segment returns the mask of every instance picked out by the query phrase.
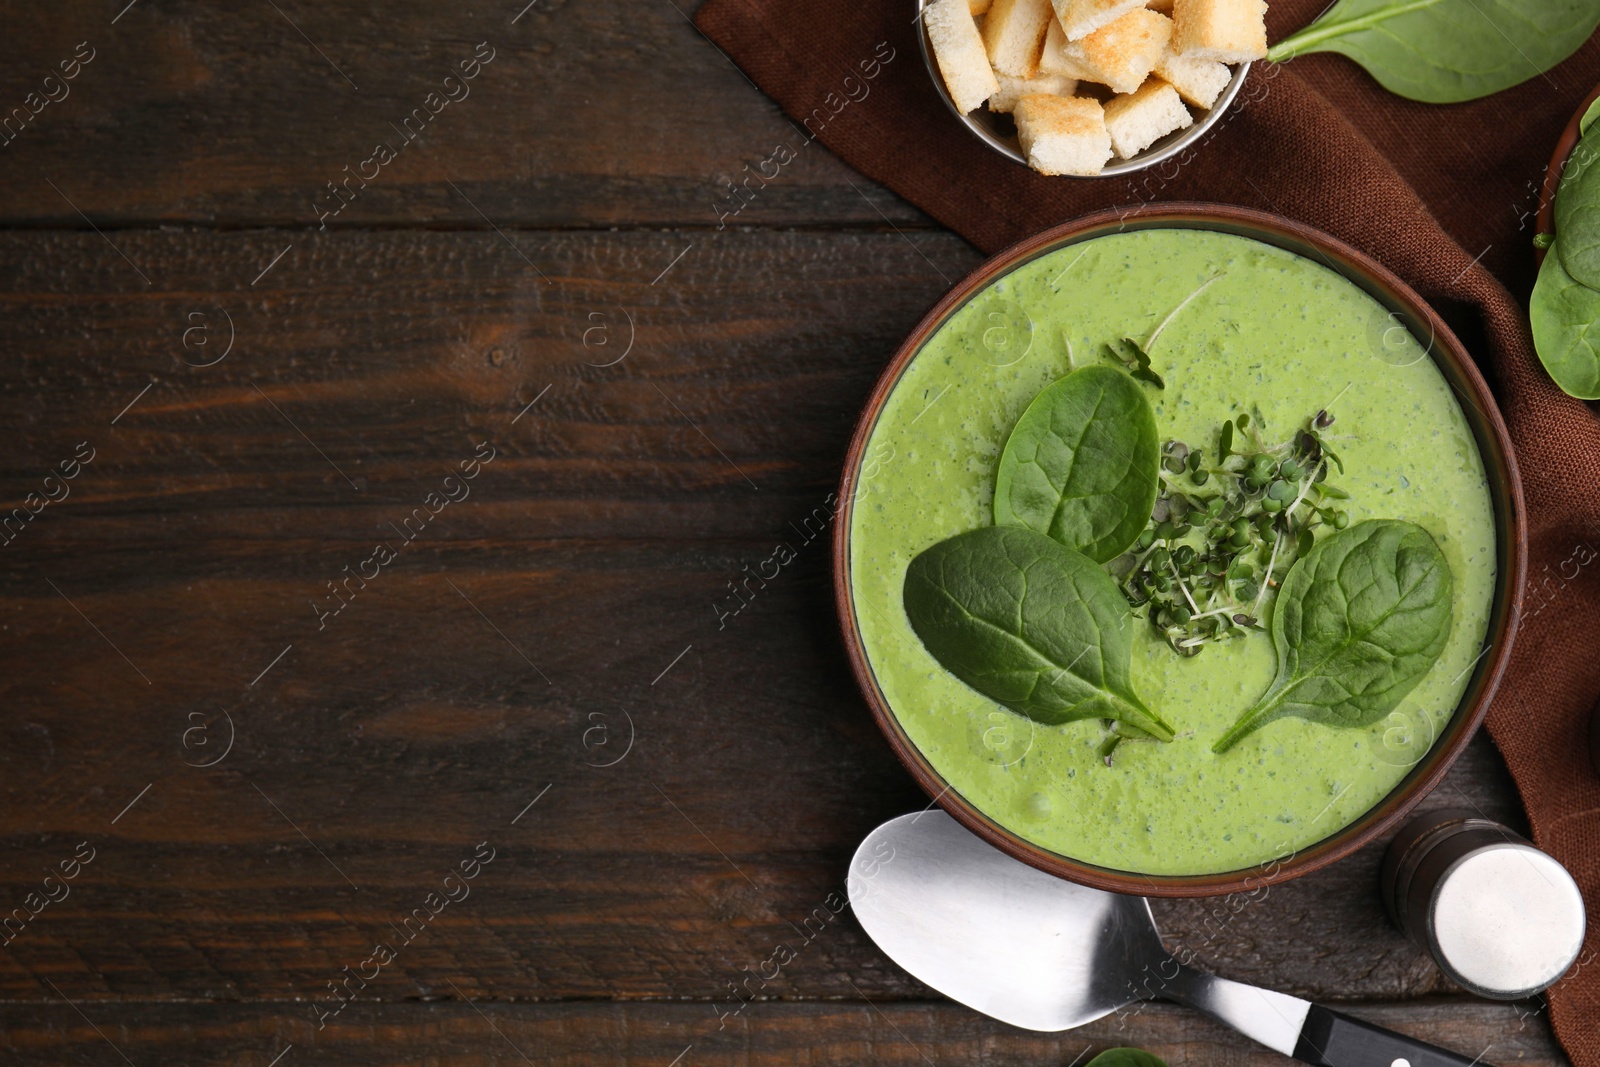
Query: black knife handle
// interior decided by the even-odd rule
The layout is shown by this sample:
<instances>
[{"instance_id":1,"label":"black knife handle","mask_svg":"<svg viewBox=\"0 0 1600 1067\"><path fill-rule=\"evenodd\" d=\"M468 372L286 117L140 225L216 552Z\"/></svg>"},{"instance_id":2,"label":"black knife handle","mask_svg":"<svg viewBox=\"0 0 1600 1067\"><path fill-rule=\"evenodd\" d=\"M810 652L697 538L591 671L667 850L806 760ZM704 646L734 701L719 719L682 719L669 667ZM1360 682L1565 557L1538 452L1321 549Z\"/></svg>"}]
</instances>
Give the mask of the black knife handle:
<instances>
[{"instance_id":1,"label":"black knife handle","mask_svg":"<svg viewBox=\"0 0 1600 1067\"><path fill-rule=\"evenodd\" d=\"M1479 1059L1471 1059L1416 1039L1410 1038L1312 1004L1293 1055L1295 1059L1322 1067L1475 1067L1492 1067Z\"/></svg>"}]
</instances>

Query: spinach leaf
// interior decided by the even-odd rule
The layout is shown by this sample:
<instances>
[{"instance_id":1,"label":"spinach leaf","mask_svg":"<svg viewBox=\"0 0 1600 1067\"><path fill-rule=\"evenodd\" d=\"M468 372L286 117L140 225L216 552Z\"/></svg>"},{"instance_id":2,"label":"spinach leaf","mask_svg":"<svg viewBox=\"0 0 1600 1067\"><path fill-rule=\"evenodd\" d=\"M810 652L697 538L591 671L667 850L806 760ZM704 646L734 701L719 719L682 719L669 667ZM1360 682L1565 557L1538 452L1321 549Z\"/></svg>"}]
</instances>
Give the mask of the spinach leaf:
<instances>
[{"instance_id":1,"label":"spinach leaf","mask_svg":"<svg viewBox=\"0 0 1600 1067\"><path fill-rule=\"evenodd\" d=\"M1560 238L1546 255L1530 300L1530 320L1536 353L1556 384L1570 395L1584 399L1600 399L1600 293L1572 279L1564 269L1559 252Z\"/></svg>"},{"instance_id":2,"label":"spinach leaf","mask_svg":"<svg viewBox=\"0 0 1600 1067\"><path fill-rule=\"evenodd\" d=\"M1431 669L1450 634L1453 579L1442 553L1426 530L1406 521L1366 520L1321 540L1292 568L1276 601L1272 629L1279 662L1278 674L1266 693L1212 748L1219 753L1262 726L1286 715L1334 726L1360 728L1384 718Z\"/></svg>"},{"instance_id":3,"label":"spinach leaf","mask_svg":"<svg viewBox=\"0 0 1600 1067\"><path fill-rule=\"evenodd\" d=\"M1005 446L997 472L994 512L996 525L1027 526L1101 563L1115 558L1138 538L1151 514L1158 487L1159 440L1153 412L1141 389L1128 375L1108 366L1082 367L1043 390L1023 413Z\"/></svg>"},{"instance_id":4,"label":"spinach leaf","mask_svg":"<svg viewBox=\"0 0 1600 1067\"><path fill-rule=\"evenodd\" d=\"M1600 3L1595 0L1340 0L1312 23L1269 49L1268 58L1277 63L1307 52L1329 51L1344 54L1362 66L1386 89L1403 97L1431 103L1455 103L1489 95L1544 73L1572 54L1600 23Z\"/></svg>"},{"instance_id":5,"label":"spinach leaf","mask_svg":"<svg viewBox=\"0 0 1600 1067\"><path fill-rule=\"evenodd\" d=\"M905 610L920 640L939 663L978 692L1042 724L1054 725L1085 718L1109 718L1134 726L1161 741L1171 741L1174 731L1138 699L1129 680L1133 622L1116 584L1093 560L1025 527L984 527L940 542L915 557L907 569L903 592Z\"/></svg>"},{"instance_id":6,"label":"spinach leaf","mask_svg":"<svg viewBox=\"0 0 1600 1067\"><path fill-rule=\"evenodd\" d=\"M1597 98L1586 110L1579 123L1579 130L1580 136L1586 134L1597 118L1600 118L1600 98Z\"/></svg>"},{"instance_id":7,"label":"spinach leaf","mask_svg":"<svg viewBox=\"0 0 1600 1067\"><path fill-rule=\"evenodd\" d=\"M1572 279L1592 288L1600 287L1600 165L1600 132L1583 137L1573 150L1565 164L1554 202L1555 249L1562 261L1562 267Z\"/></svg>"},{"instance_id":8,"label":"spinach leaf","mask_svg":"<svg viewBox=\"0 0 1600 1067\"><path fill-rule=\"evenodd\" d=\"M1121 1047L1106 1050L1091 1059L1085 1067L1167 1067L1166 1062L1153 1054L1140 1049Z\"/></svg>"}]
</instances>

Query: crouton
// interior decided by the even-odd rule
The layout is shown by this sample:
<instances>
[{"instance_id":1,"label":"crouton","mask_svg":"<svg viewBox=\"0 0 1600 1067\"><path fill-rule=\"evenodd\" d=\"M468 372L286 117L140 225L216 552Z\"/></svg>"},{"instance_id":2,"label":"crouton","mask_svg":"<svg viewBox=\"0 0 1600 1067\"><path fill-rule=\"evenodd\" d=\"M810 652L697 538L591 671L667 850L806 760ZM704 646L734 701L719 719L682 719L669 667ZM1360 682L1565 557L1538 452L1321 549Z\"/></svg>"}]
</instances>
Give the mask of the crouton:
<instances>
[{"instance_id":1,"label":"crouton","mask_svg":"<svg viewBox=\"0 0 1600 1067\"><path fill-rule=\"evenodd\" d=\"M1131 158L1165 135L1192 125L1193 119L1173 86L1157 77L1151 77L1134 93L1115 97L1104 105L1104 120L1115 154L1124 159Z\"/></svg>"},{"instance_id":2,"label":"crouton","mask_svg":"<svg viewBox=\"0 0 1600 1067\"><path fill-rule=\"evenodd\" d=\"M1044 174L1097 175L1112 155L1110 136L1106 128L1102 105L1094 99L1076 96L1028 95L1017 102L1014 112L1020 143L1031 167Z\"/></svg>"},{"instance_id":3,"label":"crouton","mask_svg":"<svg viewBox=\"0 0 1600 1067\"><path fill-rule=\"evenodd\" d=\"M1173 18L1176 25L1172 43L1174 52L1183 58L1211 60L1224 63L1234 63L1263 58L1268 54L1264 21L1266 5L1262 0L1175 0Z\"/></svg>"},{"instance_id":4,"label":"crouton","mask_svg":"<svg viewBox=\"0 0 1600 1067\"><path fill-rule=\"evenodd\" d=\"M1169 13L1173 10L1174 0L1150 0L1145 6L1152 10L1158 11L1164 13Z\"/></svg>"},{"instance_id":5,"label":"crouton","mask_svg":"<svg viewBox=\"0 0 1600 1067\"><path fill-rule=\"evenodd\" d=\"M1087 71L1082 78L1108 85L1115 93L1130 93L1138 89L1168 47L1173 31L1173 21L1158 13L1141 8L1128 13L1077 42L1068 42L1064 50L1068 59L1079 59Z\"/></svg>"},{"instance_id":6,"label":"crouton","mask_svg":"<svg viewBox=\"0 0 1600 1067\"><path fill-rule=\"evenodd\" d=\"M1077 84L1076 79L1054 74L1041 73L1030 79L1021 79L1002 74L996 76L1001 89L988 100L988 110L995 112L1012 112L1019 98L1029 95L1043 95L1070 96L1074 94Z\"/></svg>"},{"instance_id":7,"label":"crouton","mask_svg":"<svg viewBox=\"0 0 1600 1067\"><path fill-rule=\"evenodd\" d=\"M975 17L985 14L991 6L992 0L969 0L969 9L971 14Z\"/></svg>"},{"instance_id":8,"label":"crouton","mask_svg":"<svg viewBox=\"0 0 1600 1067\"><path fill-rule=\"evenodd\" d=\"M936 0L924 9L923 19L942 79L958 111L964 114L977 108L998 90L999 86L989 62L982 38L969 8L968 0Z\"/></svg>"},{"instance_id":9,"label":"crouton","mask_svg":"<svg viewBox=\"0 0 1600 1067\"><path fill-rule=\"evenodd\" d=\"M994 0L985 18L982 34L991 66L997 73L1026 78L1032 77L1037 71L1044 40L1053 11L1050 0Z\"/></svg>"},{"instance_id":10,"label":"crouton","mask_svg":"<svg viewBox=\"0 0 1600 1067\"><path fill-rule=\"evenodd\" d=\"M1049 26L1039 65L1039 74L1052 74L1079 80L1092 80L1095 71L1090 68L1083 57L1081 42L1068 42L1059 20L1052 20Z\"/></svg>"},{"instance_id":11,"label":"crouton","mask_svg":"<svg viewBox=\"0 0 1600 1067\"><path fill-rule=\"evenodd\" d=\"M1077 41L1094 31L1114 21L1129 12L1144 6L1144 0L1053 0L1055 11L1069 41Z\"/></svg>"},{"instance_id":12,"label":"crouton","mask_svg":"<svg viewBox=\"0 0 1600 1067\"><path fill-rule=\"evenodd\" d=\"M1231 79L1233 73L1227 66L1214 60L1189 58L1175 55L1170 45L1155 66L1154 73L1173 86L1184 100L1197 107L1210 109Z\"/></svg>"}]
</instances>

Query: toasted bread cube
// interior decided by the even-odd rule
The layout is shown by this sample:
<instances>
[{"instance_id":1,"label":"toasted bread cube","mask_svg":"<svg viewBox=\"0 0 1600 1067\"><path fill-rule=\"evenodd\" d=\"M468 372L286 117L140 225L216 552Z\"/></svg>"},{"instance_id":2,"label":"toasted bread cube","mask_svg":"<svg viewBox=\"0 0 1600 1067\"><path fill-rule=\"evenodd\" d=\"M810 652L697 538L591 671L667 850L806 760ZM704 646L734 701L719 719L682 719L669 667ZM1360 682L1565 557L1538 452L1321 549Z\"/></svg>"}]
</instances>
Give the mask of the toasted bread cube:
<instances>
[{"instance_id":1,"label":"toasted bread cube","mask_svg":"<svg viewBox=\"0 0 1600 1067\"><path fill-rule=\"evenodd\" d=\"M1053 12L1050 0L994 0L985 18L982 32L990 63L996 73L1025 78L1032 77L1037 71L1044 40Z\"/></svg>"},{"instance_id":2,"label":"toasted bread cube","mask_svg":"<svg viewBox=\"0 0 1600 1067\"><path fill-rule=\"evenodd\" d=\"M1232 72L1226 65L1212 60L1187 58L1174 54L1170 45L1154 68L1154 73L1174 87L1182 99L1197 107L1209 109L1231 80Z\"/></svg>"},{"instance_id":3,"label":"toasted bread cube","mask_svg":"<svg viewBox=\"0 0 1600 1067\"><path fill-rule=\"evenodd\" d=\"M986 13L991 8L992 0L969 0L969 8L970 12L975 18Z\"/></svg>"},{"instance_id":4,"label":"toasted bread cube","mask_svg":"<svg viewBox=\"0 0 1600 1067\"><path fill-rule=\"evenodd\" d=\"M1039 95L1072 96L1078 83L1076 79L1054 74L1041 73L1030 79L1019 79L1004 74L996 75L1001 89L988 100L988 110L995 112L1012 112L1016 104L1024 95Z\"/></svg>"},{"instance_id":5,"label":"toasted bread cube","mask_svg":"<svg viewBox=\"0 0 1600 1067\"><path fill-rule=\"evenodd\" d=\"M1107 25L1131 11L1144 6L1144 0L1053 0L1055 11L1069 41L1077 41L1103 26Z\"/></svg>"},{"instance_id":6,"label":"toasted bread cube","mask_svg":"<svg viewBox=\"0 0 1600 1067\"><path fill-rule=\"evenodd\" d=\"M1173 37L1173 51L1184 58L1211 60L1224 63L1234 63L1263 58L1267 55L1264 0L1175 0L1173 18L1176 25Z\"/></svg>"},{"instance_id":7,"label":"toasted bread cube","mask_svg":"<svg viewBox=\"0 0 1600 1067\"><path fill-rule=\"evenodd\" d=\"M1174 0L1150 0L1145 6L1152 10L1158 11L1164 13L1169 13L1173 10Z\"/></svg>"},{"instance_id":8,"label":"toasted bread cube","mask_svg":"<svg viewBox=\"0 0 1600 1067\"><path fill-rule=\"evenodd\" d=\"M1107 85L1116 93L1131 93L1138 89L1167 49L1173 30L1173 21L1161 14L1141 8L1130 12L1078 42L1068 42L1064 48L1065 59L1079 62L1086 71L1081 78Z\"/></svg>"},{"instance_id":9,"label":"toasted bread cube","mask_svg":"<svg viewBox=\"0 0 1600 1067\"><path fill-rule=\"evenodd\" d=\"M924 9L923 19L942 79L958 110L965 114L977 108L998 90L999 86L989 62L983 41L966 0L936 0Z\"/></svg>"},{"instance_id":10,"label":"toasted bread cube","mask_svg":"<svg viewBox=\"0 0 1600 1067\"><path fill-rule=\"evenodd\" d=\"M1173 86L1157 77L1151 77L1134 93L1115 97L1104 105L1104 119L1116 155L1124 159L1132 158L1163 136L1193 124L1193 119Z\"/></svg>"},{"instance_id":11,"label":"toasted bread cube","mask_svg":"<svg viewBox=\"0 0 1600 1067\"><path fill-rule=\"evenodd\" d=\"M1093 80L1094 73L1083 57L1081 42L1068 42L1059 20L1052 20L1049 26L1038 69L1041 74L1053 74L1078 80Z\"/></svg>"},{"instance_id":12,"label":"toasted bread cube","mask_svg":"<svg viewBox=\"0 0 1600 1067\"><path fill-rule=\"evenodd\" d=\"M1102 105L1094 99L1076 96L1028 95L1017 102L1014 112L1020 143L1031 167L1044 174L1097 175L1112 155L1110 136L1106 128Z\"/></svg>"}]
</instances>

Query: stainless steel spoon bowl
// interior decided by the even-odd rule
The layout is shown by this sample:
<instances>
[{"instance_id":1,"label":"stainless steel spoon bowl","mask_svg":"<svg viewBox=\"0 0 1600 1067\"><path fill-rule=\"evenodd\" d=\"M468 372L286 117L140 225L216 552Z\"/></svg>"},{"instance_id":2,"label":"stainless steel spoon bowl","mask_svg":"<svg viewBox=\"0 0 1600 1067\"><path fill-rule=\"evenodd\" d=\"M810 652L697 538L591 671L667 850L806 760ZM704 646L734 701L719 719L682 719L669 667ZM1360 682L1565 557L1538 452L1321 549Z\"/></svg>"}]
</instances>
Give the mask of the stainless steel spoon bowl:
<instances>
[{"instance_id":1,"label":"stainless steel spoon bowl","mask_svg":"<svg viewBox=\"0 0 1600 1067\"><path fill-rule=\"evenodd\" d=\"M1104 892L1047 875L990 847L941 811L929 810L888 821L867 837L856 852L848 877L849 898L860 923L880 948L913 976L957 1001L1004 1022L1031 1030L1056 1031L1077 1027L1141 1001L1164 998L1200 1010L1277 1052L1326 1067L1488 1067L1482 1063L1328 1010L1309 1001L1212 976L1185 967L1163 947L1146 898Z\"/></svg>"},{"instance_id":2,"label":"stainless steel spoon bowl","mask_svg":"<svg viewBox=\"0 0 1600 1067\"><path fill-rule=\"evenodd\" d=\"M1205 137L1240 92L1251 64L1244 62L1236 65L1231 80L1210 109L1199 114L1191 126L1167 135L1130 159L1114 159L1107 163L1099 175L1067 175L1063 177L1107 177L1134 173L1176 156ZM922 19L922 12L933 0L916 0L919 45L925 66L939 95L951 112L976 136L997 152L1018 163L1027 165L1010 116L991 112L982 106L969 114L960 112L950 95L939 72L930 40Z\"/></svg>"}]
</instances>

